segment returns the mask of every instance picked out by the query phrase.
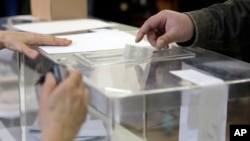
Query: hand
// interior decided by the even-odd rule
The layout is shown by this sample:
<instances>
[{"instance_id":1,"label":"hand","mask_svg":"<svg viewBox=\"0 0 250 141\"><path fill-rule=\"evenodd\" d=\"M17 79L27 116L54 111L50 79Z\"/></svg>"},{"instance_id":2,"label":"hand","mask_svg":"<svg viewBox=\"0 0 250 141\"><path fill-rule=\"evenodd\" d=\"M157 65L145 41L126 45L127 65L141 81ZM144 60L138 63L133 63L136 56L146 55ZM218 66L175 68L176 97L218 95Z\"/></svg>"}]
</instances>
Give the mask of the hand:
<instances>
[{"instance_id":1,"label":"hand","mask_svg":"<svg viewBox=\"0 0 250 141\"><path fill-rule=\"evenodd\" d=\"M48 73L46 76L45 82L42 88L42 92L40 98L39 120L40 126L42 130L42 137L43 141L73 141L79 130L86 117L87 112L87 108L89 97L88 90L84 86L82 80L82 76L79 72L75 71L70 71L67 79L62 82L57 86L56 81L52 74Z\"/></svg>"},{"instance_id":2,"label":"hand","mask_svg":"<svg viewBox=\"0 0 250 141\"><path fill-rule=\"evenodd\" d=\"M148 40L151 44L153 46L159 49L164 48L168 48L168 44L174 42L185 42L189 40L193 37L194 33L194 26L190 18L185 14L173 11L168 10L164 10L146 20L144 24L141 27L138 33L137 34L135 41L137 42L141 41L145 34L146 35L147 35Z\"/></svg>"},{"instance_id":3,"label":"hand","mask_svg":"<svg viewBox=\"0 0 250 141\"><path fill-rule=\"evenodd\" d=\"M38 45L54 45L63 46L67 46L72 43L71 42L70 40L57 38L53 36L49 35L45 35L33 33L23 32L4 31L0 31L0 49L6 48L11 50L21 52L23 53L32 59L38 58L39 54L36 50L32 49L31 50L31 46Z\"/></svg>"}]
</instances>

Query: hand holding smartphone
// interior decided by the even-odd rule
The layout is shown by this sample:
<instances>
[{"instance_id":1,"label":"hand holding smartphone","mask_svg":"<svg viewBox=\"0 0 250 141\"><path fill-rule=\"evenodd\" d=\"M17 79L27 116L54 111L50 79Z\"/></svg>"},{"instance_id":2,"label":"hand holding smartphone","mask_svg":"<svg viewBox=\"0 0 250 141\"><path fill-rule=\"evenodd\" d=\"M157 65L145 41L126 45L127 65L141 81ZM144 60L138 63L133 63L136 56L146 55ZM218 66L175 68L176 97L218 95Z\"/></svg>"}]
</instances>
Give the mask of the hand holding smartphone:
<instances>
[{"instance_id":1,"label":"hand holding smartphone","mask_svg":"<svg viewBox=\"0 0 250 141\"><path fill-rule=\"evenodd\" d=\"M56 79L57 83L58 84L66 78L68 74L68 70L66 66L61 64L57 64L55 65L47 71L50 72L52 72ZM37 84L42 84L44 83L46 74L45 74L43 75L42 75L36 83Z\"/></svg>"},{"instance_id":2,"label":"hand holding smartphone","mask_svg":"<svg viewBox=\"0 0 250 141\"><path fill-rule=\"evenodd\" d=\"M57 85L65 79L66 79L66 78L68 75L68 70L66 66L61 64L56 64L54 65L44 74L39 78L35 85L36 85L36 91L37 97L39 100L40 91L41 87L45 81L46 73L48 72L52 72L52 73L55 77Z\"/></svg>"}]
</instances>

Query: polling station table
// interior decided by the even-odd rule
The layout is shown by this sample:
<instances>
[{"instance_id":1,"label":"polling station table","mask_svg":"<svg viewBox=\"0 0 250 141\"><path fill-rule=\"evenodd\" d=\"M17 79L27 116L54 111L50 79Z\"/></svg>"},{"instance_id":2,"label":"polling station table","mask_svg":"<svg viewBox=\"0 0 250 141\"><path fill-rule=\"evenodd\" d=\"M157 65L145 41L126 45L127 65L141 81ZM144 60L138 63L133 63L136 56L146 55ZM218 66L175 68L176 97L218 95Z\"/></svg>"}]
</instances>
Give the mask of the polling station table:
<instances>
[{"instance_id":1,"label":"polling station table","mask_svg":"<svg viewBox=\"0 0 250 141\"><path fill-rule=\"evenodd\" d=\"M56 52L41 48L39 50L42 55L38 60L30 60L22 54L18 55L19 71L20 99L20 122L17 128L21 126L18 138L20 140L40 140L41 133L37 123L37 110L39 107L37 103L37 93L35 83L39 78L43 74L52 66L56 64L62 64L80 71L84 74L84 81L91 93L91 100L89 106L89 114L85 123L81 129L75 140L116 141L130 140L141 141L152 141L156 140L163 141L167 140L176 141L197 140L222 141L229 140L229 127L233 124L249 124L249 116L250 64L207 50L198 47L190 48L181 48L174 44L168 50L154 51L151 56L136 58L124 57L124 48L115 48L113 42L109 42L112 47L102 50L77 51L61 52ZM101 48L106 48L107 44L101 39L110 36L117 40L116 37L125 37L119 42L127 41L127 37L134 37L138 29L133 27L117 23L114 26L68 33L55 34L60 36L89 38L102 44ZM12 133L12 130L5 126L6 130ZM89 46L80 45L83 47L90 48ZM12 22L12 27L16 24ZM37 108L30 109L32 106ZM90 34L95 36L89 37ZM113 37L114 34L118 36Z\"/></svg>"}]
</instances>

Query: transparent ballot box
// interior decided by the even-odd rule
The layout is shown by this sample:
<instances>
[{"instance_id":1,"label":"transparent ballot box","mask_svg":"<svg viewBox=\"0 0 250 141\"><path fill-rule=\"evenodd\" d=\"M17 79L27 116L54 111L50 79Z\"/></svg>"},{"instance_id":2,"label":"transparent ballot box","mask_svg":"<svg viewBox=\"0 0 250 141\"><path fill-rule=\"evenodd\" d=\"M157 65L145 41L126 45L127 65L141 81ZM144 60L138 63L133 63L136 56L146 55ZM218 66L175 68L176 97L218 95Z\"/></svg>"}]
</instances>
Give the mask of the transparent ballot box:
<instances>
[{"instance_id":1,"label":"transparent ballot box","mask_svg":"<svg viewBox=\"0 0 250 141\"><path fill-rule=\"evenodd\" d=\"M24 74L23 83L27 86L33 85L38 78L42 74L54 64L63 64L71 68L77 69L83 73L85 83L90 91L91 97L89 107L89 113L85 122L76 140L125 141L129 140L138 141L185 141L189 140L196 141L206 140L213 141L224 141L229 139L229 126L232 124L249 124L250 120L249 109L250 103L249 99L250 81L250 64L200 48L184 48L174 47L170 49L159 51L154 51L151 57L130 59L123 57L124 49L62 54L51 55L43 53L44 56L34 62L23 56L22 62L26 64L22 71ZM23 113L23 123L27 126L25 136L33 141L35 134L29 129L36 124L37 111L30 115ZM25 105L32 101L26 99ZM26 70L31 67L32 73ZM35 139L40 139L37 135Z\"/></svg>"},{"instance_id":2,"label":"transparent ballot box","mask_svg":"<svg viewBox=\"0 0 250 141\"><path fill-rule=\"evenodd\" d=\"M17 58L16 54L12 51L11 51L4 49L0 51L0 141L12 141L16 140L21 137L20 118L19 92L18 77L18 67Z\"/></svg>"}]
</instances>

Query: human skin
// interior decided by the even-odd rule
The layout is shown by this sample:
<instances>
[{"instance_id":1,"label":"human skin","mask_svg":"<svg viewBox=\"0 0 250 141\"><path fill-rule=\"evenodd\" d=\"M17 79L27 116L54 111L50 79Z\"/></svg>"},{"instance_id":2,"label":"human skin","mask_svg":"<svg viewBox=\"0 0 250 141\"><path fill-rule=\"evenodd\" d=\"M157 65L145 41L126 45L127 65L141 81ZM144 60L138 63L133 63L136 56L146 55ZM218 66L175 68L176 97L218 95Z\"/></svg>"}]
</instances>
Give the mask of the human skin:
<instances>
[{"instance_id":1,"label":"human skin","mask_svg":"<svg viewBox=\"0 0 250 141\"><path fill-rule=\"evenodd\" d=\"M168 48L168 44L174 42L185 42L191 40L195 33L195 31L193 23L189 16L183 13L181 13L169 10L164 10L157 13L158 14L152 16L144 22L144 23L140 28L136 36L136 37L135 41L138 42L142 40L145 35L146 35L148 40L152 46L156 47L158 49L164 48Z\"/></svg>"},{"instance_id":2,"label":"human skin","mask_svg":"<svg viewBox=\"0 0 250 141\"><path fill-rule=\"evenodd\" d=\"M42 141L73 141L79 130L85 120L87 112L87 107L89 99L89 92L85 87L82 81L82 74L77 71L70 70L67 78L62 82L57 85L54 77L51 73L47 73L44 85L43 84L39 105L40 103L39 114L39 121L40 127L42 131Z\"/></svg>"},{"instance_id":3,"label":"human skin","mask_svg":"<svg viewBox=\"0 0 250 141\"><path fill-rule=\"evenodd\" d=\"M25 32L5 31L0 31L0 49L6 48L14 51L21 52L28 56L29 58L34 59L38 57L39 55L38 51L37 51L34 49L31 48L34 46L43 45L62 46L66 46L70 45L72 41L67 39L57 38L53 36L34 33Z\"/></svg>"}]
</instances>

